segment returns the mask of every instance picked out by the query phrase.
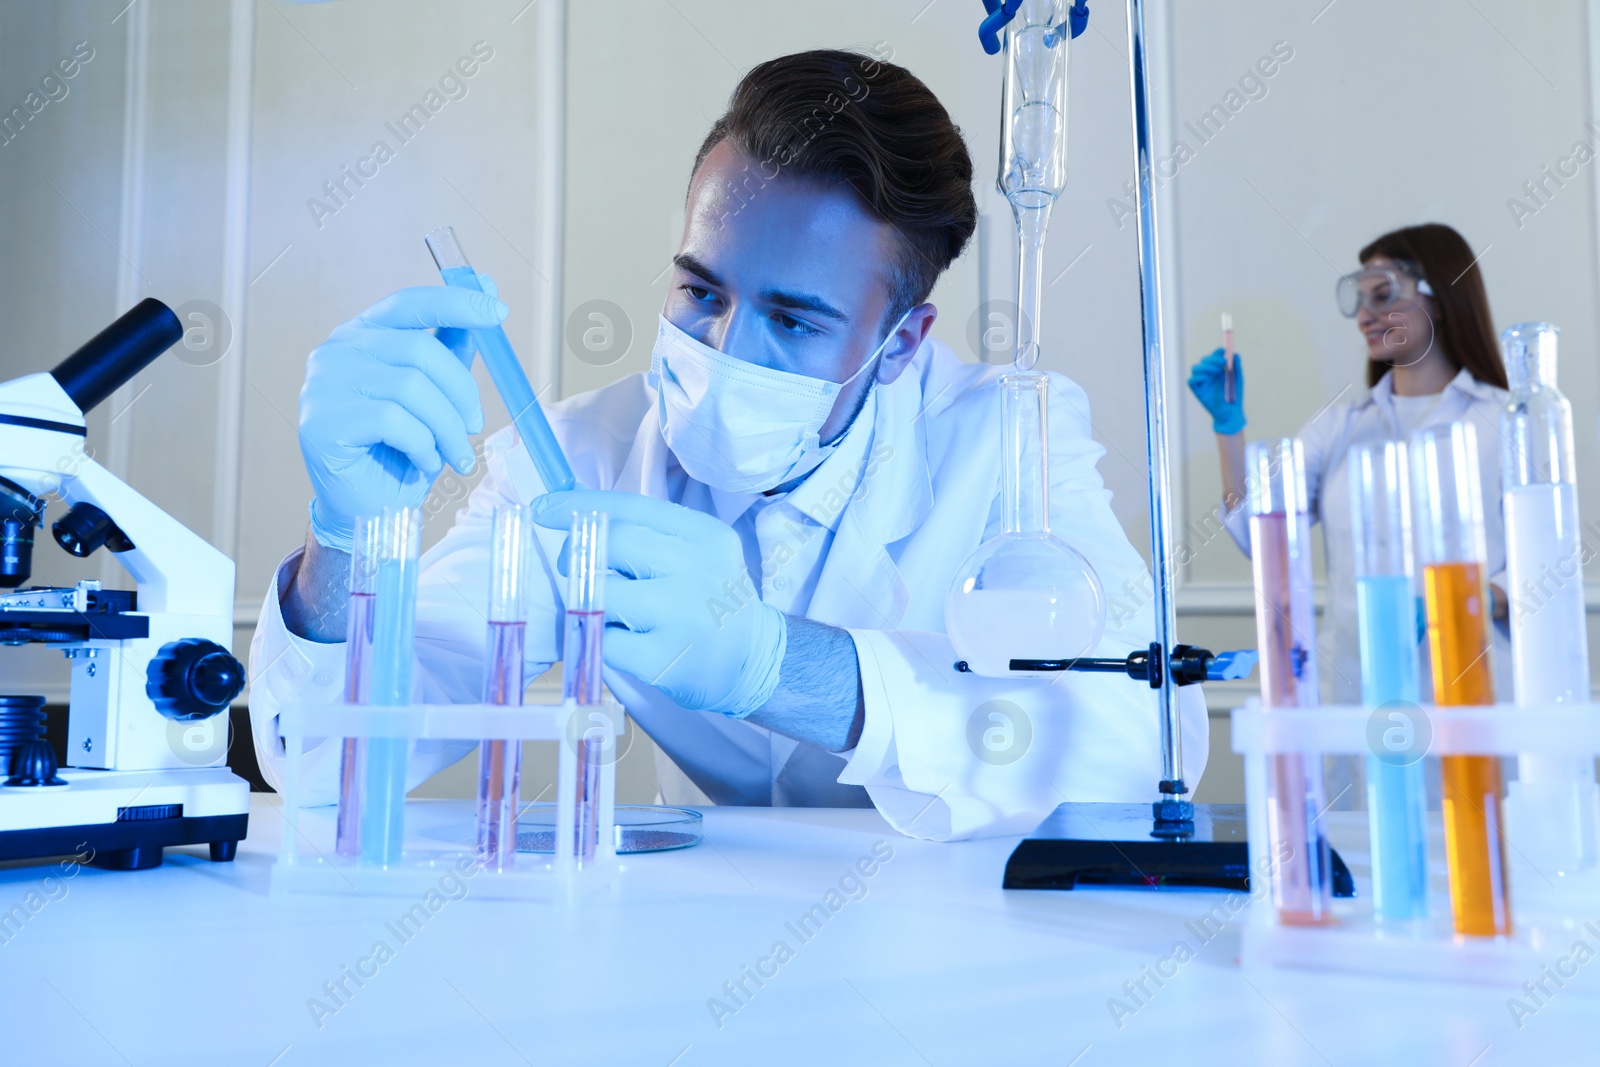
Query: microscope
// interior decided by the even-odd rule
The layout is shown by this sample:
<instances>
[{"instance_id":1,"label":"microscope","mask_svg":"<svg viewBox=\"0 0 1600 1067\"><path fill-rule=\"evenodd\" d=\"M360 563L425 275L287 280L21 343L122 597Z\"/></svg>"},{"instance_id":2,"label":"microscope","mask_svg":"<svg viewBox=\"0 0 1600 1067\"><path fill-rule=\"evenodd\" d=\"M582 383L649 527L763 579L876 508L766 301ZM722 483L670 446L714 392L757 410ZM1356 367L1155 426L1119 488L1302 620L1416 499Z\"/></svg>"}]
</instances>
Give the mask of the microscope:
<instances>
[{"instance_id":1,"label":"microscope","mask_svg":"<svg viewBox=\"0 0 1600 1067\"><path fill-rule=\"evenodd\" d=\"M7 671L0 667L0 860L75 855L96 866L127 871L159 866L166 846L208 844L212 861L231 861L248 828L249 786L226 768L228 706L244 687L245 669L231 653L235 566L229 558L96 463L85 450L85 415L182 337L178 317L162 302L146 298L52 370L0 383L0 645L44 644L63 651L71 674L65 767L45 737L44 696L5 692ZM135 581L136 591L102 589L99 581L80 581L72 588L28 587L35 538L49 495L58 495L70 508L50 528L57 545L77 558L108 550Z\"/></svg>"}]
</instances>

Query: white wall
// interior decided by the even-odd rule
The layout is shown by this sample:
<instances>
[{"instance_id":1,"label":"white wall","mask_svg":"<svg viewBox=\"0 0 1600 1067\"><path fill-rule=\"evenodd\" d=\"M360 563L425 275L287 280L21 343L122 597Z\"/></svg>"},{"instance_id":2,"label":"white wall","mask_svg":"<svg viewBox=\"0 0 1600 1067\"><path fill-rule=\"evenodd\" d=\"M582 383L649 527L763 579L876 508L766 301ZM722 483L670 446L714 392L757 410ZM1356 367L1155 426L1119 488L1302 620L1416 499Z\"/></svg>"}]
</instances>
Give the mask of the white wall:
<instances>
[{"instance_id":1,"label":"white wall","mask_svg":"<svg viewBox=\"0 0 1600 1067\"><path fill-rule=\"evenodd\" d=\"M1592 5L1418 2L1396 5L1364 0L1294 4L1241 0L1223 5L1171 4L1173 131L1194 153L1165 187L1177 256L1170 272L1176 312L1168 325L1186 367L1219 344L1218 313L1233 312L1238 346L1247 358L1248 437L1290 435L1335 396L1358 396L1365 385L1364 343L1332 299L1335 279L1358 266L1355 253L1376 235L1401 226L1436 220L1456 227L1479 254L1496 327L1539 318L1562 326L1560 384L1574 405L1580 493L1591 516L1600 514L1600 364L1597 360L1595 164L1591 164L1533 216L1516 220L1507 202L1581 140L1594 147L1600 136L1585 126L1594 116ZM1254 646L1248 563L1226 535L1207 537L1198 525L1185 536L1194 553L1178 594L1184 635L1228 645ZM1198 523L1220 497L1220 477L1209 417L1185 394L1174 436L1180 515ZM1188 129L1279 41L1293 51L1257 100L1249 101L1204 145ZM1215 713L1251 687L1215 688L1212 786L1238 772ZM1594 566L1588 570L1590 614L1600 606ZM1600 627L1591 627L1592 656L1600 649ZM1159 154L1177 151L1169 139Z\"/></svg>"},{"instance_id":2,"label":"white wall","mask_svg":"<svg viewBox=\"0 0 1600 1067\"><path fill-rule=\"evenodd\" d=\"M96 56L12 144L0 145L0 222L31 257L10 257L0 307L10 343L0 353L0 378L48 367L142 295L225 306L235 341L219 363L166 356L90 421L95 453L239 561L237 645L242 648L275 563L303 537L306 488L293 428L305 355L342 321L393 288L436 281L421 234L449 222L513 307L507 330L530 368L554 364L536 383L569 394L645 368L693 151L744 69L777 53L817 46L883 46L932 85L969 138L978 173L981 238L939 285L937 334L966 355L980 303L1009 295L1014 276L1010 212L993 191L999 64L976 46L977 5L953 0L814 0L805 4L719 0L586 0L569 7L565 160L540 155L540 22L551 0L349 0L304 6L264 0L145 0L74 1L0 8L0 108L9 109L74 41L91 40ZM1592 111L1590 28L1583 5L1414 3L1237 0L1227 5L1151 4L1158 156L1280 39L1295 56L1161 189L1178 527L1206 513L1219 489L1209 425L1181 385L1187 364L1214 346L1217 311L1231 309L1248 359L1251 435L1288 432L1362 373L1356 334L1333 308L1332 283L1365 241L1390 227L1434 218L1458 226L1480 251L1497 323L1548 317L1564 326L1563 385L1576 404L1585 499L1598 500L1594 166L1518 228L1505 202L1585 133ZM1141 550L1147 538L1134 225L1116 205L1131 170L1125 21L1117 4L1100 4L1072 53L1070 185L1048 243L1044 366L1075 376L1089 393L1116 512ZM1253 645L1246 567L1222 538L1197 547L1179 590L1180 636L1215 648ZM535 319L548 282L539 275L541 173L562 177L567 194L560 322ZM495 54L408 144L385 129L480 40ZM597 309L632 334L625 352L545 348L582 311ZM60 660L37 650L0 651L6 685L60 695ZM307 203L383 139L395 156L319 221ZM100 574L41 548L40 580ZM466 488L451 484L436 494L435 536Z\"/></svg>"}]
</instances>

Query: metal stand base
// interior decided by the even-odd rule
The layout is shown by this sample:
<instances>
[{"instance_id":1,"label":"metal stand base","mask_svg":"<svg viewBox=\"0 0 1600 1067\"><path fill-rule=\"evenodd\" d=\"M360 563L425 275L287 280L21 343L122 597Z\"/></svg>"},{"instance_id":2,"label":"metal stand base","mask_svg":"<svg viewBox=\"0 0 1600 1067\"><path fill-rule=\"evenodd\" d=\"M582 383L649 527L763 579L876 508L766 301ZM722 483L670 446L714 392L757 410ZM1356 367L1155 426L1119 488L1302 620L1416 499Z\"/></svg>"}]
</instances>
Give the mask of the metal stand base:
<instances>
[{"instance_id":1,"label":"metal stand base","mask_svg":"<svg viewBox=\"0 0 1600 1067\"><path fill-rule=\"evenodd\" d=\"M1251 890L1244 805L1192 804L1193 832L1177 835L1153 818L1152 807L1145 804L1069 803L1061 805L1033 834L1018 845L1006 864L1003 889L1071 889L1081 886L1164 888L1168 887L1211 888L1241 892ZM1354 897L1354 880L1339 854L1332 852L1333 893L1337 897Z\"/></svg>"}]
</instances>

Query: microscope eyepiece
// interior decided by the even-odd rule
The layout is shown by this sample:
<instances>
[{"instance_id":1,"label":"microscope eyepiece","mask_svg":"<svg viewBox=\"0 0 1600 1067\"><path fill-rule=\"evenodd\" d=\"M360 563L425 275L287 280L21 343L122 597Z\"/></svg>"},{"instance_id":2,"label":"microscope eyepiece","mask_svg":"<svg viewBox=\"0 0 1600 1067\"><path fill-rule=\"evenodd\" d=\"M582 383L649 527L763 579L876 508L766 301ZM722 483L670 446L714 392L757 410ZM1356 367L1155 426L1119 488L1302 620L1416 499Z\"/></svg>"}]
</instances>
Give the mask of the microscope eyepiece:
<instances>
[{"instance_id":1,"label":"microscope eyepiece","mask_svg":"<svg viewBox=\"0 0 1600 1067\"><path fill-rule=\"evenodd\" d=\"M175 313L159 300L147 297L101 331L50 372L80 411L86 413L183 337L183 328Z\"/></svg>"}]
</instances>

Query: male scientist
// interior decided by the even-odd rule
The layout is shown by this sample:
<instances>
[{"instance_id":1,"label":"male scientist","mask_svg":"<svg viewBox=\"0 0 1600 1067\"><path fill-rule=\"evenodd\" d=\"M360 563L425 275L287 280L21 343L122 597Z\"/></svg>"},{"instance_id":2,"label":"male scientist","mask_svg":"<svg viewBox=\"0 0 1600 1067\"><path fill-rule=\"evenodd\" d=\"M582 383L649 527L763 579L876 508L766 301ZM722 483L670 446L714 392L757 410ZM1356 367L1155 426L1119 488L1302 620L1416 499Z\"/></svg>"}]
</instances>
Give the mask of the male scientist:
<instances>
[{"instance_id":1,"label":"male scientist","mask_svg":"<svg viewBox=\"0 0 1600 1067\"><path fill-rule=\"evenodd\" d=\"M548 494L512 428L485 441L486 473L446 536L423 556L417 612L415 699L473 703L482 697L490 521L497 504L529 504L542 533L526 654L532 674L561 658L560 547L573 510L601 509L610 515L605 683L659 748L658 782L667 803L876 807L899 832L930 840L1028 832L1062 801L1150 801L1161 774L1157 698L1148 687L1117 675L987 678L961 672L945 628L945 596L962 561L1000 529L1001 407L997 368L964 362L930 334L938 313L928 296L975 229L972 163L962 137L938 99L909 71L866 54L816 50L763 62L744 77L697 152L684 223L648 371L551 405L547 415L583 489ZM484 418L464 330L497 325L509 310L493 296L441 286L399 290L335 330L310 356L300 403L300 444L314 490L307 541L280 565L252 646L252 719L263 769L276 780L285 757L276 717L283 703L341 698L350 546L354 517L422 503L444 463L468 473ZM1082 389L1052 375L1049 502L1051 530L1086 556L1109 592L1148 589L1149 574L1112 514ZM1207 753L1205 706L1197 686L1181 694L1186 780L1198 781ZM1122 657L1153 639L1149 604L1111 619L1095 655ZM339 745L330 739L307 753L311 793L333 800ZM410 769L412 785L471 750L418 743ZM410 460L402 478L373 453L382 446Z\"/></svg>"}]
</instances>

